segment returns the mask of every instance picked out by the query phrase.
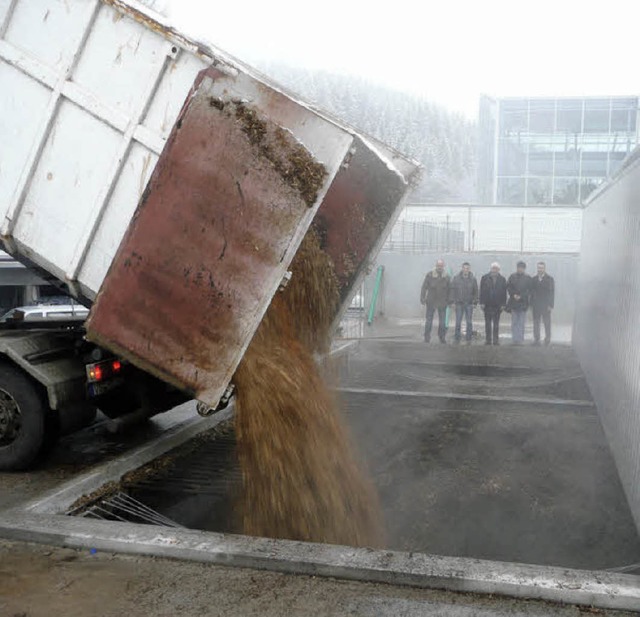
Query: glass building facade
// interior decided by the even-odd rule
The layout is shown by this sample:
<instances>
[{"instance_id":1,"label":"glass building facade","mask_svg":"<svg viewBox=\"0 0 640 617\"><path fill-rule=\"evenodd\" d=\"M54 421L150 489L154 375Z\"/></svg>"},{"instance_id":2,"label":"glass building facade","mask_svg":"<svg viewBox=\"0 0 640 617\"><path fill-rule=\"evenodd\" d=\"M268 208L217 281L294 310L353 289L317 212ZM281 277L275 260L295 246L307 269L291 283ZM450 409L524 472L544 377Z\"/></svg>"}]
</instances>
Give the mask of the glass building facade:
<instances>
[{"instance_id":1,"label":"glass building facade","mask_svg":"<svg viewBox=\"0 0 640 617\"><path fill-rule=\"evenodd\" d=\"M491 99L484 96L480 103L479 136L478 197L482 203L524 205L545 204L572 205L581 203L607 178L614 174L624 159L637 145L638 97L540 98L521 98Z\"/></svg>"}]
</instances>

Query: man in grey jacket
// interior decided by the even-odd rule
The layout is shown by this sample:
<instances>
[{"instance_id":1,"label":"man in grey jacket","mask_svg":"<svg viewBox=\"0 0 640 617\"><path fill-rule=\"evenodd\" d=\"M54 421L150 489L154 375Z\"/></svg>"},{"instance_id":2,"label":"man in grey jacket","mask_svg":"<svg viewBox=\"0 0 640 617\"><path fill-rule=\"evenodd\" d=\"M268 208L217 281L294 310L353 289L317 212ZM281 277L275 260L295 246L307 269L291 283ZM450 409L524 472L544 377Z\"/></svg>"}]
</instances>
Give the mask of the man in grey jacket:
<instances>
[{"instance_id":1,"label":"man in grey jacket","mask_svg":"<svg viewBox=\"0 0 640 617\"><path fill-rule=\"evenodd\" d=\"M450 302L455 305L456 324L455 327L455 340L458 344L461 340L461 329L463 316L465 317L466 325L465 337L468 344L472 339L473 326L472 322L473 310L478 302L478 285L476 277L472 274L469 262L463 262L461 271L452 280L450 287Z\"/></svg>"},{"instance_id":2,"label":"man in grey jacket","mask_svg":"<svg viewBox=\"0 0 640 617\"><path fill-rule=\"evenodd\" d=\"M426 318L424 334L424 339L426 343L430 342L431 333L434 317L437 310L438 315L438 335L441 343L445 344L446 328L445 323L446 309L449 301L450 285L450 279L445 270L445 262L440 259L436 261L435 268L426 275L422 285L420 299L422 304L426 306Z\"/></svg>"},{"instance_id":3,"label":"man in grey jacket","mask_svg":"<svg viewBox=\"0 0 640 617\"><path fill-rule=\"evenodd\" d=\"M511 313L512 321L512 340L514 345L520 345L524 344L526 317L527 311L529 306L532 281L530 276L526 274L526 263L523 261L518 261L517 266L517 271L509 276L507 288L509 297L506 308Z\"/></svg>"},{"instance_id":4,"label":"man in grey jacket","mask_svg":"<svg viewBox=\"0 0 640 617\"><path fill-rule=\"evenodd\" d=\"M551 341L551 312L554 306L555 287L554 280L546 271L546 266L544 262L537 263L537 275L532 279L531 296L531 303L533 310L534 338L534 345L540 345L540 321L543 320L545 332L544 344L549 345Z\"/></svg>"}]
</instances>

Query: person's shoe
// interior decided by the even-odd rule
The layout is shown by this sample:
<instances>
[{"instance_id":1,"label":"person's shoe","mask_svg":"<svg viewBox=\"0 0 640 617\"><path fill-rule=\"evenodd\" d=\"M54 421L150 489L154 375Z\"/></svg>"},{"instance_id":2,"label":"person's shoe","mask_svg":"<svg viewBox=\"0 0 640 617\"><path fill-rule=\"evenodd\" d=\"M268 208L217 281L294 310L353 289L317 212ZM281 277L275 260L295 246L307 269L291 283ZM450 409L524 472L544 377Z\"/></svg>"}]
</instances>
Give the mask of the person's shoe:
<instances>
[{"instance_id":1,"label":"person's shoe","mask_svg":"<svg viewBox=\"0 0 640 617\"><path fill-rule=\"evenodd\" d=\"M444 338L440 338L440 343L442 344L446 344L446 339Z\"/></svg>"},{"instance_id":2,"label":"person's shoe","mask_svg":"<svg viewBox=\"0 0 640 617\"><path fill-rule=\"evenodd\" d=\"M490 341L485 341L484 345L487 346L491 346L492 344L492 342Z\"/></svg>"},{"instance_id":3,"label":"person's shoe","mask_svg":"<svg viewBox=\"0 0 640 617\"><path fill-rule=\"evenodd\" d=\"M549 346L551 341L547 339L545 339L544 344L545 346Z\"/></svg>"},{"instance_id":4,"label":"person's shoe","mask_svg":"<svg viewBox=\"0 0 640 617\"><path fill-rule=\"evenodd\" d=\"M454 340L454 344L459 345L461 343L461 339L459 338L455 338Z\"/></svg>"},{"instance_id":5,"label":"person's shoe","mask_svg":"<svg viewBox=\"0 0 640 617\"><path fill-rule=\"evenodd\" d=\"M425 336L424 338L424 342L427 344L431 343L430 342L430 338Z\"/></svg>"},{"instance_id":6,"label":"person's shoe","mask_svg":"<svg viewBox=\"0 0 640 617\"><path fill-rule=\"evenodd\" d=\"M541 344L539 340L537 340L532 343L532 346L540 346Z\"/></svg>"},{"instance_id":7,"label":"person's shoe","mask_svg":"<svg viewBox=\"0 0 640 617\"><path fill-rule=\"evenodd\" d=\"M494 340L493 343L494 346L499 346L500 344L499 340Z\"/></svg>"}]
</instances>

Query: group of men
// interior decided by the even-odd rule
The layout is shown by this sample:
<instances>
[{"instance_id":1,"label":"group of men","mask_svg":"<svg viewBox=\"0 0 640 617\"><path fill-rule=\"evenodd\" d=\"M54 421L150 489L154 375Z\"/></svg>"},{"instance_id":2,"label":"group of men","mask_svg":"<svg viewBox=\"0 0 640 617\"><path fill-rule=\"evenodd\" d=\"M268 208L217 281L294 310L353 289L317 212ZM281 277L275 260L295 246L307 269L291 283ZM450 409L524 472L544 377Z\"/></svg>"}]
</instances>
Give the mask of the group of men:
<instances>
[{"instance_id":1,"label":"group of men","mask_svg":"<svg viewBox=\"0 0 640 617\"><path fill-rule=\"evenodd\" d=\"M438 336L441 343L446 343L446 311L449 306L455 307L455 343L462 341L462 320L466 322L465 340L470 344L473 334L473 309L479 304L484 312L485 320L485 345L499 345L499 330L500 318L503 311L510 312L512 319L512 340L515 345L523 345L527 310L532 307L534 345L541 345L541 320L545 331L544 345L549 345L551 338L551 312L554 306L555 287L554 280L546 271L545 262L538 262L536 275L532 277L526 273L526 262L518 261L516 270L507 280L500 272L500 265L496 262L492 263L489 272L482 277L479 286L468 262L463 263L460 272L452 278L445 272L445 262L441 259L436 262L434 269L427 273L421 289L421 303L426 306L425 342L430 342L434 316L438 312Z\"/></svg>"}]
</instances>

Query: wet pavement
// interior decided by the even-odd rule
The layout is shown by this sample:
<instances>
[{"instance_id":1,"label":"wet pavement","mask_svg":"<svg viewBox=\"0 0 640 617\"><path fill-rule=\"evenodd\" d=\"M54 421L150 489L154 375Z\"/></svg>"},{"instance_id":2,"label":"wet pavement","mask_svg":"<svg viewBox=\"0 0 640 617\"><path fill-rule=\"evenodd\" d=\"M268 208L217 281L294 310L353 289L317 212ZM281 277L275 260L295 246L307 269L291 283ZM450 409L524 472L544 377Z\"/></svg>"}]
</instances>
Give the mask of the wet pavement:
<instances>
[{"instance_id":1,"label":"wet pavement","mask_svg":"<svg viewBox=\"0 0 640 617\"><path fill-rule=\"evenodd\" d=\"M339 386L353 440L378 487L386 523L389 547L405 551L633 573L640 573L640 543L601 426L579 366L569 345L555 345L550 348L462 346L421 343L414 328L410 337L363 340L349 360L349 370ZM235 442L232 423L226 421L126 477L121 489L184 527L234 532L234 495L241 479L235 456ZM103 421L62 441L42 468L29 473L0 474L0 510L33 498L156 439L195 414L191 402L126 435L110 435ZM319 580L317 587L318 599L333 585L353 585L353 598L336 608L336 614L420 614L434 609L438 614L581 614L570 607L461 595L445 592L401 592L403 588ZM256 572L139 558L134 569L153 567L185 582L162 598L182 597L175 610L196 606L199 593L187 586L189 570L204 569L222 579L236 579L243 589L235 598L225 592L217 599L206 597L210 609L226 601L224 614L264 614L267 586L259 591L259 600L249 608L245 589L263 575ZM57 596L61 607L77 606L82 577L88 566L43 579L59 549L38 549L41 561L33 574L35 558L23 544L4 544L5 558L10 553L20 582L41 575L43 588L65 591ZM33 584L30 591L9 597L5 609L48 615L49 601L41 602ZM126 567L129 558L111 556L98 577L85 583L109 596L114 573ZM141 605L133 595L121 598L129 613L159 608L151 592ZM312 614L318 603L301 597L296 614ZM291 587L301 578L289 575L264 575ZM169 584L157 577L160 586Z\"/></svg>"},{"instance_id":2,"label":"wet pavement","mask_svg":"<svg viewBox=\"0 0 640 617\"><path fill-rule=\"evenodd\" d=\"M99 465L128 453L141 446L155 441L169 430L193 419L196 414L194 402L188 402L166 413L158 415L141 425L134 427L122 434L112 434L107 429L107 419L100 415L97 421L91 426L60 440L48 457L32 470L23 472L0 472L0 510L16 506L50 491Z\"/></svg>"},{"instance_id":3,"label":"wet pavement","mask_svg":"<svg viewBox=\"0 0 640 617\"><path fill-rule=\"evenodd\" d=\"M640 564L640 542L597 414L572 349L566 345L547 348L426 345L407 341L362 341L359 354L351 360L344 401L353 434L378 486L393 547L403 550L590 569L608 569Z\"/></svg>"},{"instance_id":4,"label":"wet pavement","mask_svg":"<svg viewBox=\"0 0 640 617\"><path fill-rule=\"evenodd\" d=\"M463 394L490 396L516 396L548 399L590 401L591 396L577 359L568 346L560 345L549 348L539 347L516 347L505 344L498 347L480 345L442 345L438 343L427 344L416 341L366 340L361 343L359 353L350 359L348 380L344 383L350 387L387 389L396 391Z\"/></svg>"},{"instance_id":5,"label":"wet pavement","mask_svg":"<svg viewBox=\"0 0 640 617\"><path fill-rule=\"evenodd\" d=\"M402 339L422 341L425 322L424 317L412 318L396 318L381 316L376 316L370 325L367 321L367 316L363 310L356 310L350 309L341 322L341 336L347 339ZM556 321L552 319L552 338L554 343L561 344L571 344L573 325L571 321ZM474 343L483 342L485 326L482 310L476 309L473 315L473 323ZM500 325L500 339L502 343L508 344L511 337L511 316L507 313L502 313ZM525 323L525 339L530 343L533 339L533 325L531 315L529 312ZM455 323L455 318L449 317L447 333L447 340L452 343ZM435 318L432 335L437 342L437 317ZM463 323L462 330L464 336L466 326Z\"/></svg>"},{"instance_id":6,"label":"wet pavement","mask_svg":"<svg viewBox=\"0 0 640 617\"><path fill-rule=\"evenodd\" d=\"M640 571L640 542L597 413L571 347L561 345L548 348L425 345L414 341L364 340L349 361L349 375L342 382L341 395L354 442L374 480L380 494L388 535L389 549L588 569L620 569L626 572ZM233 516L234 496L240 481L232 423L228 423L175 450L155 471L135 475L124 487L131 496L184 526L214 531L237 531Z\"/></svg>"}]
</instances>

